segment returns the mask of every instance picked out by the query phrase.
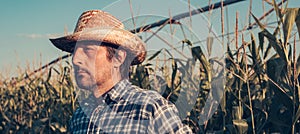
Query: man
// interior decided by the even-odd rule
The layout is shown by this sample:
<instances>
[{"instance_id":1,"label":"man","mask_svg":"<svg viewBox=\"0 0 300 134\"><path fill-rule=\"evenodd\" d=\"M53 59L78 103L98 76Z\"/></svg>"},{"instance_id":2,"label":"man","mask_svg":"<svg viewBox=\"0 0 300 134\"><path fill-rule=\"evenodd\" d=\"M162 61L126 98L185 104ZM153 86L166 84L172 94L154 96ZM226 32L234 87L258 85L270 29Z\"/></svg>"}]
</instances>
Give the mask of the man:
<instances>
[{"instance_id":1,"label":"man","mask_svg":"<svg viewBox=\"0 0 300 134\"><path fill-rule=\"evenodd\" d=\"M76 80L78 87L91 91L92 95L81 103L80 107L74 113L70 123L70 131L73 133L191 133L190 128L182 124L175 106L166 100L159 94L153 91L147 91L131 84L128 79L128 72L130 65L134 65L142 63L146 57L145 43L137 36L125 30L123 24L117 19L108 13L98 10L91 10L83 13L78 20L74 33L71 35L55 39L50 39L53 44L58 48L62 50L73 54L73 63Z\"/></svg>"}]
</instances>

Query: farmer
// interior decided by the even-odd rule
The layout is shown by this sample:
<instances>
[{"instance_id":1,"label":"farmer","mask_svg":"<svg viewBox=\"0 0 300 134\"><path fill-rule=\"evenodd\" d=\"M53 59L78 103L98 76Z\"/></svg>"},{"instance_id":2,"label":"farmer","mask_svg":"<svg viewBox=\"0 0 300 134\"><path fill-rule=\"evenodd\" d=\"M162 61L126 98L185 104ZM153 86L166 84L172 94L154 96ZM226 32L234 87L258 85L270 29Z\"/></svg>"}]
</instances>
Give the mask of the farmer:
<instances>
[{"instance_id":1,"label":"farmer","mask_svg":"<svg viewBox=\"0 0 300 134\"><path fill-rule=\"evenodd\" d=\"M62 50L73 54L72 61L77 85L80 88L91 91L92 94L85 100L80 102L80 106L73 115L70 124L70 129L71 133L192 133L190 128L182 124L175 106L169 102L156 92L145 90L131 84L128 79L130 65L135 65L140 64L144 61L146 54L145 43L137 36L128 31L124 30L124 25L117 19L113 16L105 12L98 10L91 10L83 13L78 20L74 33L70 35L50 40L56 47Z\"/></svg>"}]
</instances>

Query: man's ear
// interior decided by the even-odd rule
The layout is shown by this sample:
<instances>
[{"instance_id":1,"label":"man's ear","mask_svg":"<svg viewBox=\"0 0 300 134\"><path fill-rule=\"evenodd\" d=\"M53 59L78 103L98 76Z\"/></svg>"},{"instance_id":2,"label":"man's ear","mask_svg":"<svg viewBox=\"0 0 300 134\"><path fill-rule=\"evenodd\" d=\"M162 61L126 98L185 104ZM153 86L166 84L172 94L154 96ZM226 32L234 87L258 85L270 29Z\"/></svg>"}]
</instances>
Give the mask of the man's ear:
<instances>
[{"instance_id":1,"label":"man's ear","mask_svg":"<svg viewBox=\"0 0 300 134\"><path fill-rule=\"evenodd\" d=\"M125 50L121 49L119 50L117 50L114 57L113 56L113 61L114 67L120 67L124 62L126 58L127 54Z\"/></svg>"}]
</instances>

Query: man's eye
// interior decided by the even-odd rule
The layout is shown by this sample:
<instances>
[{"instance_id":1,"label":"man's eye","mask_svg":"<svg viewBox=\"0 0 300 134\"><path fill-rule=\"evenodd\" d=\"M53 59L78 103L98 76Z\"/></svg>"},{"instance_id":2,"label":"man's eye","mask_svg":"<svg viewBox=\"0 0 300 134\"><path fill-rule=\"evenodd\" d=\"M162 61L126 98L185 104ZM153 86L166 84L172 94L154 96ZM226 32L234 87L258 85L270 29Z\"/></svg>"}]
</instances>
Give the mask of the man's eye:
<instances>
[{"instance_id":1,"label":"man's eye","mask_svg":"<svg viewBox=\"0 0 300 134\"><path fill-rule=\"evenodd\" d=\"M86 47L84 48L83 49L84 53L88 56L91 57L95 55L96 51L96 49L92 47Z\"/></svg>"},{"instance_id":2,"label":"man's eye","mask_svg":"<svg viewBox=\"0 0 300 134\"><path fill-rule=\"evenodd\" d=\"M84 51L90 51L94 50L94 49L90 47L86 47L85 46Z\"/></svg>"}]
</instances>

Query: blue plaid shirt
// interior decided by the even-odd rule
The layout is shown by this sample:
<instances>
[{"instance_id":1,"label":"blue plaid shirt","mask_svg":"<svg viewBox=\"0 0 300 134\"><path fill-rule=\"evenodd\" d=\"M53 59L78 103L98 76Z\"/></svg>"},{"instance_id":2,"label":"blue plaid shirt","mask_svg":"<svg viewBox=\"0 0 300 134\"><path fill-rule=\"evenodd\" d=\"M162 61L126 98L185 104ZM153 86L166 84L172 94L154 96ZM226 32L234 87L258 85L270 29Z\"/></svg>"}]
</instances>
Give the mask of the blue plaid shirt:
<instances>
[{"instance_id":1,"label":"blue plaid shirt","mask_svg":"<svg viewBox=\"0 0 300 134\"><path fill-rule=\"evenodd\" d=\"M138 133L136 134L145 133L192 133L191 129L187 126L182 123L180 117L179 119L177 108L171 103L162 97L161 95L154 91L150 91L144 90L138 87L133 85L126 79L116 84L113 88L102 97L98 98L93 97L93 95L81 103L80 107L74 113L70 123L70 129L71 133L79 134L84 133Z\"/></svg>"}]
</instances>

